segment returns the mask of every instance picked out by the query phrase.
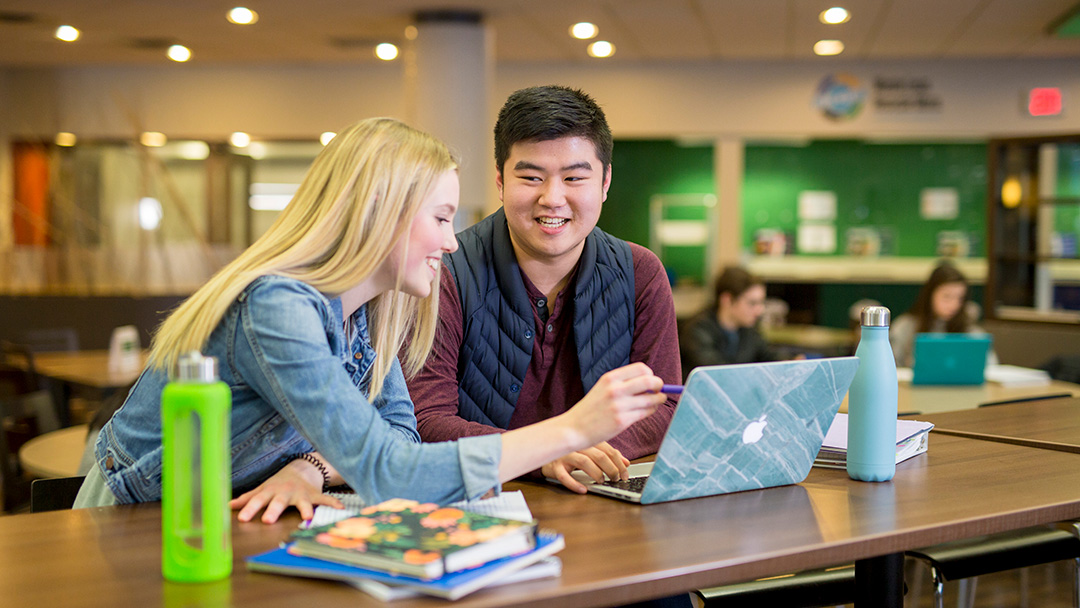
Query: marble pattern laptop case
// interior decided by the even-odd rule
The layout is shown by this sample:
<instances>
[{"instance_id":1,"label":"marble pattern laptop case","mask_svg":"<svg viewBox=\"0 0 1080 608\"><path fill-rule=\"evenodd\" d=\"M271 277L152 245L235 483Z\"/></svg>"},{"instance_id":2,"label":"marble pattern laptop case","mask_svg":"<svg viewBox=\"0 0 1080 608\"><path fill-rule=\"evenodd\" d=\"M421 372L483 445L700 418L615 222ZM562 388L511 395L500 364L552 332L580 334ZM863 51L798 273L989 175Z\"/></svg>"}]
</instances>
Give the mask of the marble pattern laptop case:
<instances>
[{"instance_id":1,"label":"marble pattern laptop case","mask_svg":"<svg viewBox=\"0 0 1080 608\"><path fill-rule=\"evenodd\" d=\"M656 462L642 492L641 503L646 504L796 483L805 479L859 365L856 356L813 360L699 367L692 372L657 456Z\"/></svg>"}]
</instances>

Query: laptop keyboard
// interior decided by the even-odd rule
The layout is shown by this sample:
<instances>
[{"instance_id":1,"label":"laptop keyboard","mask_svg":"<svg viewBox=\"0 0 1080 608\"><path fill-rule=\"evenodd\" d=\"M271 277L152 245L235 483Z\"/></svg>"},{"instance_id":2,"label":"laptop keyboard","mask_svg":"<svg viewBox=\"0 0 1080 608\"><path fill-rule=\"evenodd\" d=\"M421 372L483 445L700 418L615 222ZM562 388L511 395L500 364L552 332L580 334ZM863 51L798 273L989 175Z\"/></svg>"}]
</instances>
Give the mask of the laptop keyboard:
<instances>
[{"instance_id":1,"label":"laptop keyboard","mask_svg":"<svg viewBox=\"0 0 1080 608\"><path fill-rule=\"evenodd\" d=\"M608 480L600 484L606 486L638 493L641 493L648 478L647 476L642 476L640 477L634 477L626 481L620 480Z\"/></svg>"}]
</instances>

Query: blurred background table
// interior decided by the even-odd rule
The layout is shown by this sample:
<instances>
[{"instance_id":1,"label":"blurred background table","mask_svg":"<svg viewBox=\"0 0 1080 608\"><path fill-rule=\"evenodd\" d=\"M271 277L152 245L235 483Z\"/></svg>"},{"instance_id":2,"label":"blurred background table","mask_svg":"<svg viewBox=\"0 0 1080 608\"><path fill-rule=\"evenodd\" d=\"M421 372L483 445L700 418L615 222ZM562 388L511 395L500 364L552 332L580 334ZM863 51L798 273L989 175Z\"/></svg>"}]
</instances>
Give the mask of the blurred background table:
<instances>
[{"instance_id":1,"label":"blurred background table","mask_svg":"<svg viewBox=\"0 0 1080 608\"><path fill-rule=\"evenodd\" d=\"M69 477L75 476L83 453L89 426L83 424L46 433L33 438L23 444L19 450L19 461L25 472L34 477L43 478Z\"/></svg>"}]
</instances>

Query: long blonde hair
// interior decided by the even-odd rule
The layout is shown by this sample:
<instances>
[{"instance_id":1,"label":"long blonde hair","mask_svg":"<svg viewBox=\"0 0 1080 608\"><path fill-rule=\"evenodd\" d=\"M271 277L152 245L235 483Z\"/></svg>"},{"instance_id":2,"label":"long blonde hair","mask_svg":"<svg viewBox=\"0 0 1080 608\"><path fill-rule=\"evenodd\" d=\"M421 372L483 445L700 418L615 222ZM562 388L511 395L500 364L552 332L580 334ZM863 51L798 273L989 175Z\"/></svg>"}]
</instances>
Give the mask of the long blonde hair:
<instances>
[{"instance_id":1,"label":"long blonde hair","mask_svg":"<svg viewBox=\"0 0 1080 608\"><path fill-rule=\"evenodd\" d=\"M458 167L447 147L437 139L391 118L375 118L362 121L339 133L316 158L291 201L266 233L186 300L161 324L153 340L149 364L169 370L181 353L202 349L231 304L254 279L267 274L297 279L334 298L372 276L406 234L423 201L441 175ZM408 332L412 335L402 363L407 375L420 370L431 348L436 325L439 287L436 277L430 296L419 299L392 288L368 302L369 325L376 356L368 397L376 398Z\"/></svg>"}]
</instances>

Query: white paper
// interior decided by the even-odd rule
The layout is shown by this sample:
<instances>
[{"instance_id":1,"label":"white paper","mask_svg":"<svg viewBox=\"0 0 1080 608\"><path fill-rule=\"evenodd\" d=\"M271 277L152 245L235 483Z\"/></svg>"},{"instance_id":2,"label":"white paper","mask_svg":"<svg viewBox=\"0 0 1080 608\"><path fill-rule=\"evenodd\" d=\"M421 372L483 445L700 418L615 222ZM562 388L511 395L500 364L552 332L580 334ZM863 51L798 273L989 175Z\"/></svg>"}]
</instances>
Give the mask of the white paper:
<instances>
[{"instance_id":1,"label":"white paper","mask_svg":"<svg viewBox=\"0 0 1080 608\"><path fill-rule=\"evenodd\" d=\"M923 219L957 219L959 212L959 198L957 188L925 188L921 190L920 203L920 213Z\"/></svg>"},{"instance_id":2,"label":"white paper","mask_svg":"<svg viewBox=\"0 0 1080 608\"><path fill-rule=\"evenodd\" d=\"M846 450L848 434L848 415L844 413L838 413L830 427L823 443L823 448ZM920 433L928 431L934 427L933 423L920 421L897 419L896 441L898 444Z\"/></svg>"},{"instance_id":3,"label":"white paper","mask_svg":"<svg viewBox=\"0 0 1080 608\"><path fill-rule=\"evenodd\" d=\"M803 220L826 220L831 221L836 219L836 194L832 191L817 191L808 190L799 192L798 199L798 219Z\"/></svg>"},{"instance_id":4,"label":"white paper","mask_svg":"<svg viewBox=\"0 0 1080 608\"><path fill-rule=\"evenodd\" d=\"M836 249L836 230L834 224L801 224L798 228L797 242L799 253L833 253Z\"/></svg>"},{"instance_id":5,"label":"white paper","mask_svg":"<svg viewBox=\"0 0 1080 608\"><path fill-rule=\"evenodd\" d=\"M998 382L1004 386L1036 386L1050 384L1051 380L1049 373L1043 370L1003 364L986 366L984 378L988 381Z\"/></svg>"}]
</instances>

